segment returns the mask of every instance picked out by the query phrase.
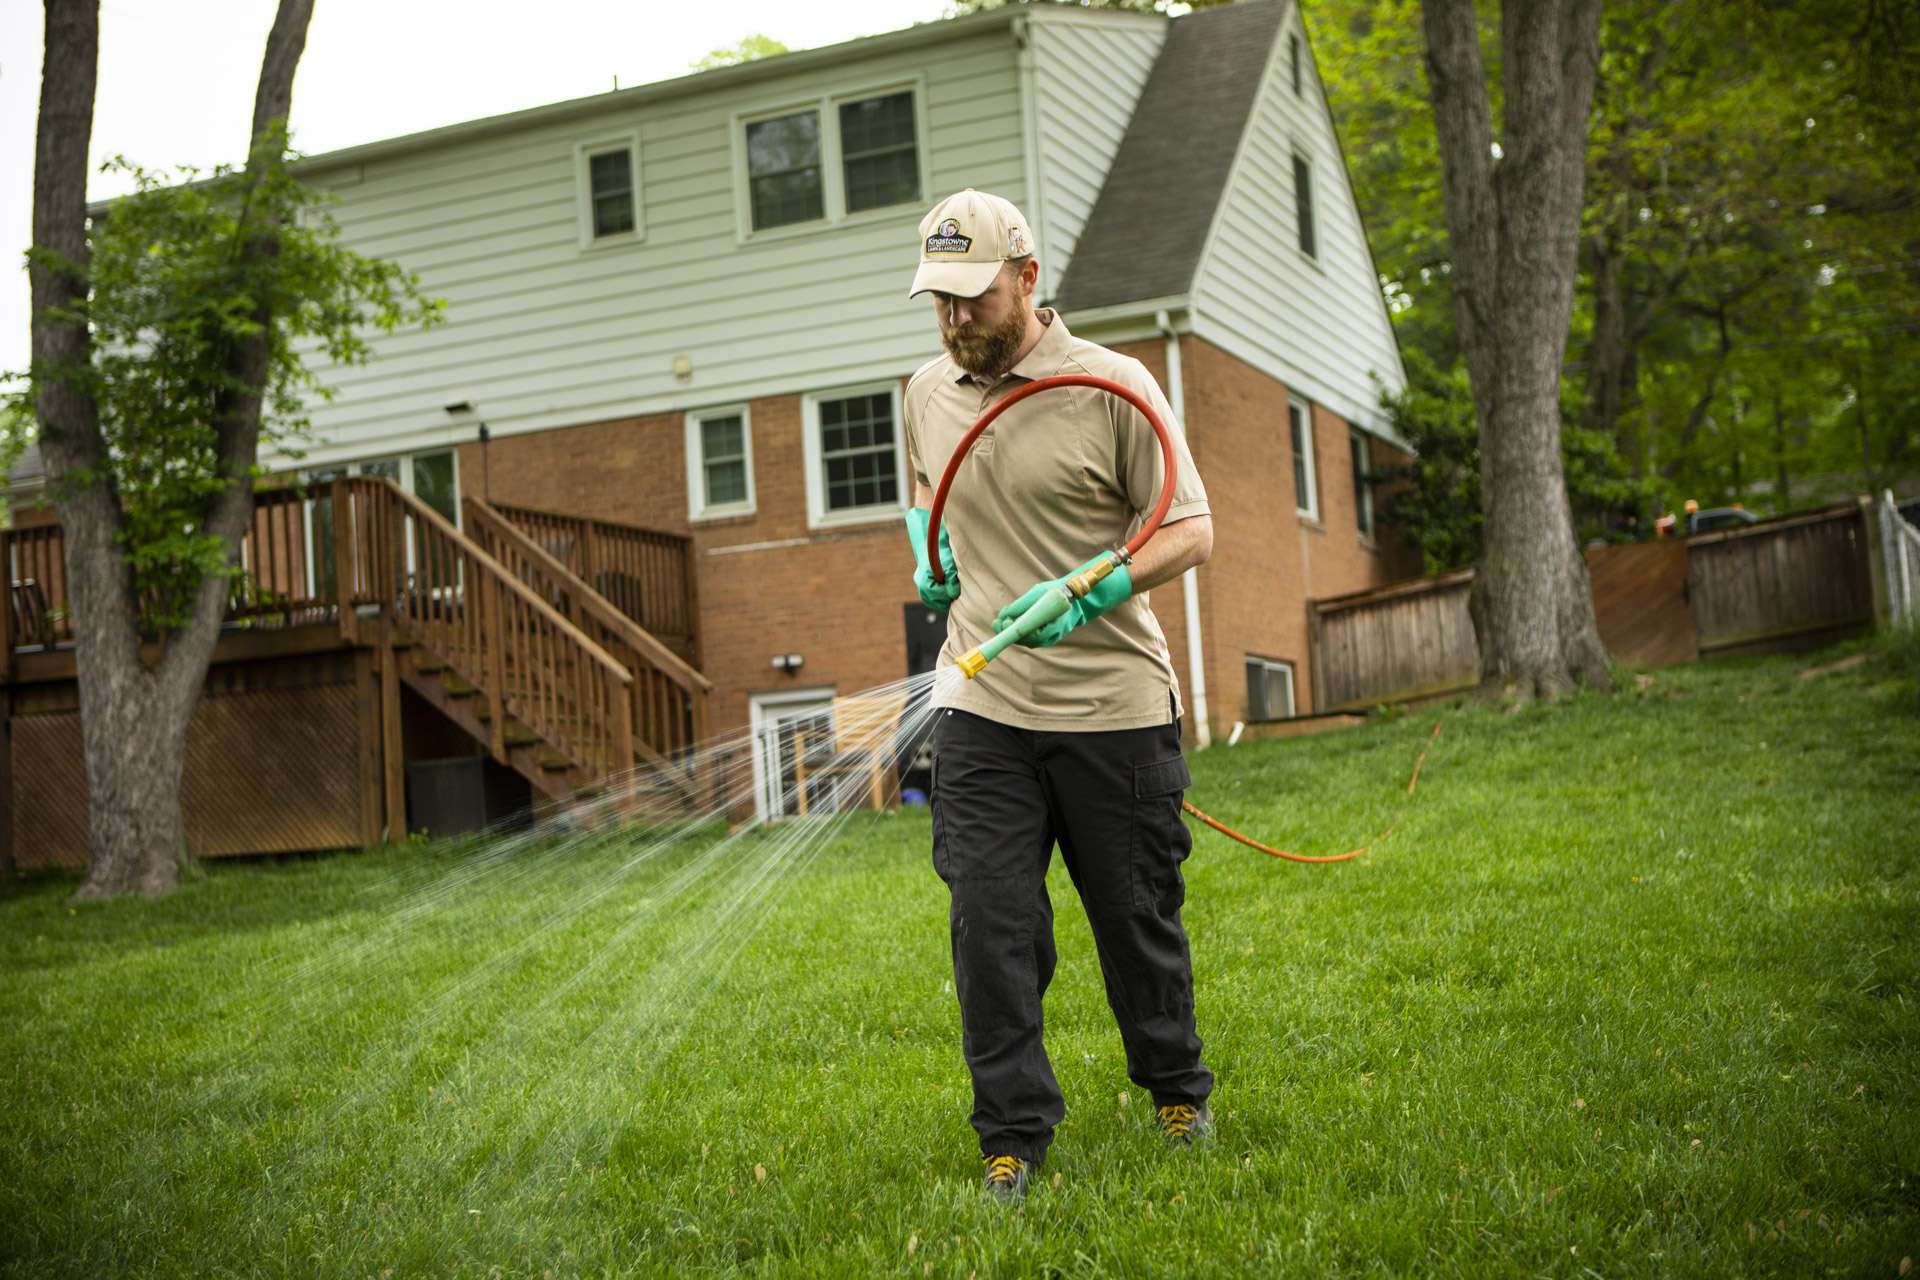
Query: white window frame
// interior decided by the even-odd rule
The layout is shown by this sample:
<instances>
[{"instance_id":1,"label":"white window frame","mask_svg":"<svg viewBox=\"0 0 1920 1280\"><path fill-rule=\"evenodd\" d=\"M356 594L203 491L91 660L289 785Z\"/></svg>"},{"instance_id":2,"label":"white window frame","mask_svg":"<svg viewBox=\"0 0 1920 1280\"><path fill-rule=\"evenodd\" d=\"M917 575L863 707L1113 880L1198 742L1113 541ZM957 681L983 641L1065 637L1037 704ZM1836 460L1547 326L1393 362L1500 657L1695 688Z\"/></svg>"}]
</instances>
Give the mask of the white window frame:
<instances>
[{"instance_id":1,"label":"white window frame","mask_svg":"<svg viewBox=\"0 0 1920 1280\"><path fill-rule=\"evenodd\" d=\"M749 404L739 403L690 411L685 416L685 447L687 459L689 518L695 521L728 518L755 514L756 508L751 417ZM707 420L737 416L741 422L745 469L745 497L743 501L711 504L706 501L703 425Z\"/></svg>"},{"instance_id":2,"label":"white window frame","mask_svg":"<svg viewBox=\"0 0 1920 1280\"><path fill-rule=\"evenodd\" d=\"M737 243L748 243L808 234L897 217L905 210L919 216L930 190L928 100L924 77L914 76L864 84L826 94L816 94L760 104L734 112L729 120ZM908 91L913 97L916 156L920 196L914 200L848 213L846 207L844 167L837 109L841 104ZM752 225L752 207L746 141L748 124L814 110L820 124L823 217L759 230Z\"/></svg>"},{"instance_id":3,"label":"white window frame","mask_svg":"<svg viewBox=\"0 0 1920 1280\"><path fill-rule=\"evenodd\" d=\"M802 397L804 457L809 529L820 529L901 519L911 498L905 446L901 388L897 379L809 392ZM890 395L893 415L897 502L838 512L827 512L819 405L824 401L883 393Z\"/></svg>"},{"instance_id":4,"label":"white window frame","mask_svg":"<svg viewBox=\"0 0 1920 1280\"><path fill-rule=\"evenodd\" d=\"M630 130L596 137L578 143L575 148L577 231L579 246L583 251L629 246L643 242L645 230L641 153L638 131ZM631 231L596 237L594 233L593 202L590 161L594 156L623 149L628 152L632 182L634 226Z\"/></svg>"},{"instance_id":5,"label":"white window frame","mask_svg":"<svg viewBox=\"0 0 1920 1280\"><path fill-rule=\"evenodd\" d=\"M773 788L779 779L768 768L766 731L789 720L826 712L831 715L835 690L832 686L795 689L749 695L749 701L752 767L756 814L761 822L785 815L784 793Z\"/></svg>"},{"instance_id":6,"label":"white window frame","mask_svg":"<svg viewBox=\"0 0 1920 1280\"><path fill-rule=\"evenodd\" d=\"M1375 532L1375 515L1373 499L1370 444L1366 433L1358 428L1349 428L1350 456L1356 466L1353 478L1355 495L1358 532L1362 539L1372 542Z\"/></svg>"},{"instance_id":7,"label":"white window frame","mask_svg":"<svg viewBox=\"0 0 1920 1280\"><path fill-rule=\"evenodd\" d=\"M1295 493L1297 513L1302 517L1318 522L1320 518L1312 407L1311 402L1294 395L1289 395L1288 402L1289 451L1303 461L1308 505L1299 505L1297 488ZM1295 440L1293 430L1293 416L1296 412L1300 415L1303 440ZM1288 474L1289 485L1293 485L1294 475Z\"/></svg>"},{"instance_id":8,"label":"white window frame","mask_svg":"<svg viewBox=\"0 0 1920 1280\"><path fill-rule=\"evenodd\" d=\"M1295 718L1298 714L1297 699L1297 687L1293 662L1271 659L1255 654L1246 654L1244 658L1243 673L1246 667L1258 666L1265 672L1283 671L1286 678L1287 700L1287 715L1280 717L1267 716L1267 720ZM1251 705L1246 710L1246 714L1251 718Z\"/></svg>"}]
</instances>

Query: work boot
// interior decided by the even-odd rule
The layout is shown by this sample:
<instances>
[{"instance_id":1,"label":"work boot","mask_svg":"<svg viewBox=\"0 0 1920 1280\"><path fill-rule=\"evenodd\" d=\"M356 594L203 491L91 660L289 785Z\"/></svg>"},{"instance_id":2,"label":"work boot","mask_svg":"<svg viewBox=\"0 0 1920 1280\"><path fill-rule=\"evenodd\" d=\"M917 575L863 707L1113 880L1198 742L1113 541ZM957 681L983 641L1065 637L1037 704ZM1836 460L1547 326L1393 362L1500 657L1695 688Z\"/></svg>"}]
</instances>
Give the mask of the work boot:
<instances>
[{"instance_id":1,"label":"work boot","mask_svg":"<svg viewBox=\"0 0 1920 1280\"><path fill-rule=\"evenodd\" d=\"M1209 1107L1203 1101L1200 1105L1176 1104L1156 1107L1156 1118L1160 1128L1170 1143L1177 1145L1210 1145L1214 1135L1214 1122Z\"/></svg>"},{"instance_id":2,"label":"work boot","mask_svg":"<svg viewBox=\"0 0 1920 1280\"><path fill-rule=\"evenodd\" d=\"M1030 1162L1023 1158L1009 1155L985 1156L984 1187L989 1199L1016 1203L1024 1198L1028 1185Z\"/></svg>"}]
</instances>

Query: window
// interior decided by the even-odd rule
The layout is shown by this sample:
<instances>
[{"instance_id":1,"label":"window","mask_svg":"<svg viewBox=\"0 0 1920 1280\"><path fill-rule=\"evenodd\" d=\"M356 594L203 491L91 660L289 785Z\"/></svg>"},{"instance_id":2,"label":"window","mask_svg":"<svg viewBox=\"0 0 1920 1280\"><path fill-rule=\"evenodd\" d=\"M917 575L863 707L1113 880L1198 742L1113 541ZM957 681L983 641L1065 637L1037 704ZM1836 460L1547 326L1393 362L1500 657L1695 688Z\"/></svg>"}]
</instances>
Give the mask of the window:
<instances>
[{"instance_id":1,"label":"window","mask_svg":"<svg viewBox=\"0 0 1920 1280\"><path fill-rule=\"evenodd\" d=\"M694 519L751 514L755 510L749 416L745 404L689 413L686 418L686 447L688 462L689 514Z\"/></svg>"},{"instance_id":2,"label":"window","mask_svg":"<svg viewBox=\"0 0 1920 1280\"><path fill-rule=\"evenodd\" d=\"M1248 655L1245 662L1247 686L1246 720L1250 722L1291 718L1295 715L1293 669L1291 663Z\"/></svg>"},{"instance_id":3,"label":"window","mask_svg":"<svg viewBox=\"0 0 1920 1280\"><path fill-rule=\"evenodd\" d=\"M918 85L844 95L736 117L736 173L741 237L789 227L833 225L851 216L908 205L918 208L923 190L920 90Z\"/></svg>"},{"instance_id":4,"label":"window","mask_svg":"<svg viewBox=\"0 0 1920 1280\"><path fill-rule=\"evenodd\" d=\"M896 516L904 509L904 448L899 424L899 386L892 383L807 396L803 404L807 460L807 481L810 523L816 526Z\"/></svg>"},{"instance_id":5,"label":"window","mask_svg":"<svg viewBox=\"0 0 1920 1280\"><path fill-rule=\"evenodd\" d=\"M1374 532L1373 505L1368 447L1365 434L1353 430L1350 434L1350 445L1357 526L1362 537L1372 538Z\"/></svg>"},{"instance_id":6,"label":"window","mask_svg":"<svg viewBox=\"0 0 1920 1280\"><path fill-rule=\"evenodd\" d=\"M847 212L853 212L921 199L912 93L908 91L844 103L838 107Z\"/></svg>"},{"instance_id":7,"label":"window","mask_svg":"<svg viewBox=\"0 0 1920 1280\"><path fill-rule=\"evenodd\" d=\"M1296 504L1299 515L1318 519L1317 491L1310 406L1302 400L1290 398L1288 409Z\"/></svg>"},{"instance_id":8,"label":"window","mask_svg":"<svg viewBox=\"0 0 1920 1280\"><path fill-rule=\"evenodd\" d=\"M1316 256L1311 167L1306 159L1297 153L1292 156L1293 173L1296 196L1296 216L1300 251L1309 257Z\"/></svg>"},{"instance_id":9,"label":"window","mask_svg":"<svg viewBox=\"0 0 1920 1280\"><path fill-rule=\"evenodd\" d=\"M823 218L824 202L820 156L820 119L818 111L811 109L746 125L747 159L754 229L763 229Z\"/></svg>"},{"instance_id":10,"label":"window","mask_svg":"<svg viewBox=\"0 0 1920 1280\"><path fill-rule=\"evenodd\" d=\"M346 474L388 478L442 516L457 529L460 525L456 459L453 450L440 450L418 454L354 462L305 472L304 483L315 488ZM308 545L309 591L326 597L334 591L334 513L330 496L311 496L305 504ZM416 544L425 533L403 539L395 549L395 570L402 575L412 572L423 559Z\"/></svg>"},{"instance_id":11,"label":"window","mask_svg":"<svg viewBox=\"0 0 1920 1280\"><path fill-rule=\"evenodd\" d=\"M581 144L576 150L576 179L579 205L578 232L582 249L637 242L643 233L638 136L632 132Z\"/></svg>"},{"instance_id":12,"label":"window","mask_svg":"<svg viewBox=\"0 0 1920 1280\"><path fill-rule=\"evenodd\" d=\"M1289 52L1292 88L1297 97L1302 93L1301 45L1298 34L1289 34Z\"/></svg>"}]
</instances>

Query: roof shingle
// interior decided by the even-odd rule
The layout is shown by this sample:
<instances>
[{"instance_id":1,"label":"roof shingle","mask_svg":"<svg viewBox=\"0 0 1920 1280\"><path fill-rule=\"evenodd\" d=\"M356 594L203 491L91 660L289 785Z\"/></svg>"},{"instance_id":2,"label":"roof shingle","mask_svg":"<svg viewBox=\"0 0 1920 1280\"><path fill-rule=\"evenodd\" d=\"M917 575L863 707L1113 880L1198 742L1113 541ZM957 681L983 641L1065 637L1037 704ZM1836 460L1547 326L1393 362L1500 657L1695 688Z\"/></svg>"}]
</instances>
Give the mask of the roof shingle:
<instances>
[{"instance_id":1,"label":"roof shingle","mask_svg":"<svg viewBox=\"0 0 1920 1280\"><path fill-rule=\"evenodd\" d=\"M1053 302L1065 313L1183 294L1189 290L1218 207L1285 8L1279 0L1250 0L1196 12L1173 21Z\"/></svg>"}]
</instances>

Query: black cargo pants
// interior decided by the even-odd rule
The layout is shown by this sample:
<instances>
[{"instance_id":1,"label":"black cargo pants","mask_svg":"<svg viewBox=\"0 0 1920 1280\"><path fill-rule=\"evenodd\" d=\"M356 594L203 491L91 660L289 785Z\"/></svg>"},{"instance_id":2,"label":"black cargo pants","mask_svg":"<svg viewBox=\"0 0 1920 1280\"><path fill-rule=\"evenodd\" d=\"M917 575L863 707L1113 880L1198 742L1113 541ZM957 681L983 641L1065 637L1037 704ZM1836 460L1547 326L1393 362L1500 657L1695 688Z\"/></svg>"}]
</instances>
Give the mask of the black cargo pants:
<instances>
[{"instance_id":1,"label":"black cargo pants","mask_svg":"<svg viewBox=\"0 0 1920 1280\"><path fill-rule=\"evenodd\" d=\"M1129 1077L1162 1105L1203 1102L1213 1086L1196 1031L1190 953L1179 915L1185 893L1180 865L1192 848L1179 808L1189 777L1175 724L1117 731L1041 732L1013 728L963 711L942 710L934 731L933 833L935 869L951 890L951 931L955 984L963 1022L963 1052L974 1084L973 1122L984 1154L1041 1159L1064 1112L1063 1097L1042 1042L1042 1001L1056 965L1051 912L1045 879L1055 841L1088 915L1110 1003L1123 1040Z\"/></svg>"}]
</instances>

